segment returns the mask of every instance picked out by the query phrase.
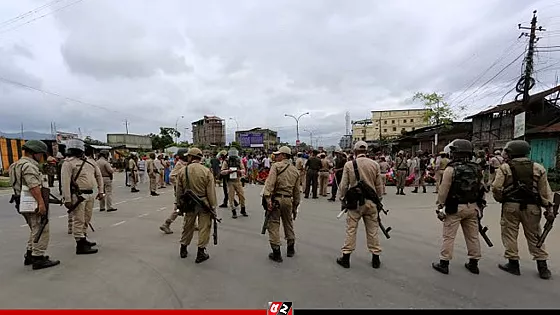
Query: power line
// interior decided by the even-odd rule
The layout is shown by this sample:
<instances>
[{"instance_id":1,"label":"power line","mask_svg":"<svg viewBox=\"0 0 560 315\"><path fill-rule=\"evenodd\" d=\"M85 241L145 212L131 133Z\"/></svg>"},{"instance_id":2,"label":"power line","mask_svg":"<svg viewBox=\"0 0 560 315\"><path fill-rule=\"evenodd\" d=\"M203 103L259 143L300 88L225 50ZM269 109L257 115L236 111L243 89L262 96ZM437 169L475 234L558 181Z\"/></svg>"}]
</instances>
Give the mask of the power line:
<instances>
[{"instance_id":1,"label":"power line","mask_svg":"<svg viewBox=\"0 0 560 315\"><path fill-rule=\"evenodd\" d=\"M18 21L36 13L41 11L46 8L55 4L62 1L67 1L65 0L55 0L48 3L31 10L25 13L19 15L11 19L9 19L1 23L0 22L0 27L3 27L7 25L12 24Z\"/></svg>"}]
</instances>

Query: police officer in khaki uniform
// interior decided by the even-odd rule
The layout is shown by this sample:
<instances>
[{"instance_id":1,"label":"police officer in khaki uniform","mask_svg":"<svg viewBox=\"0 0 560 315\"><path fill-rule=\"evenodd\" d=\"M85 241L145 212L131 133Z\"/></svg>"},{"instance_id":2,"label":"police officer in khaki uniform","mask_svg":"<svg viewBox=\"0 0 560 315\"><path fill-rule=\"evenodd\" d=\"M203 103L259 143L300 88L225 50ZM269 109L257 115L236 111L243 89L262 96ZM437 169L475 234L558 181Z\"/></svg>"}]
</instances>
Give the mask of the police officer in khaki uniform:
<instances>
[{"instance_id":1,"label":"police officer in khaki uniform","mask_svg":"<svg viewBox=\"0 0 560 315\"><path fill-rule=\"evenodd\" d=\"M329 163L326 157L326 153L321 153L319 156L321 162L321 166L319 172L319 194L324 197L328 196L327 195L327 191L330 172L328 171L330 170Z\"/></svg>"},{"instance_id":2,"label":"police officer in khaki uniform","mask_svg":"<svg viewBox=\"0 0 560 315\"><path fill-rule=\"evenodd\" d=\"M520 275L518 246L517 241L520 223L522 225L529 251L536 263L539 274L542 279L548 279L552 276L547 266L548 254L545 250L544 245L540 248L535 247L542 232L540 224L542 216L541 207L545 208L544 216L548 219L555 218L551 208L553 204L553 195L547 177L545 168L541 165L531 161L528 157L531 147L527 142L520 140L515 140L507 143L504 149L504 153L507 161L496 169L495 179L492 185L492 192L496 201L502 203L501 230L501 236L505 251L504 255L508 263L499 265L500 269L515 275Z\"/></svg>"},{"instance_id":3,"label":"police officer in khaki uniform","mask_svg":"<svg viewBox=\"0 0 560 315\"><path fill-rule=\"evenodd\" d=\"M114 170L113 169L108 161L109 151L105 150L101 150L99 154L100 158L96 161L103 178L104 197L100 199L100 211L104 211L111 212L118 210L112 206L113 190L112 182Z\"/></svg>"},{"instance_id":4,"label":"police officer in khaki uniform","mask_svg":"<svg viewBox=\"0 0 560 315\"><path fill-rule=\"evenodd\" d=\"M183 203L183 199L187 189L189 189L211 208L215 210L217 206L217 199L216 195L214 177L211 171L200 162L203 156L201 149L191 147L188 151L187 155L188 159L188 164L178 173L176 181L176 201L177 205ZM184 216L184 223L180 243L180 258L186 258L188 253L187 248L191 241L195 230L195 223L197 219L199 224L198 243L198 250L195 262L200 263L210 258L206 251L206 247L209 242L212 223L212 215L197 205L192 209L188 209Z\"/></svg>"},{"instance_id":5,"label":"police officer in khaki uniform","mask_svg":"<svg viewBox=\"0 0 560 315\"><path fill-rule=\"evenodd\" d=\"M175 197L176 197L177 183L177 177L180 172L188 163L188 158L186 155L189 150L182 148L177 151L178 159L175 166L170 174L170 181L174 188ZM170 228L170 224L174 222L180 214L177 210L177 205L178 204L174 203L173 211L160 228L165 234L171 234L174 232ZM155 175L154 177L154 188L155 186Z\"/></svg>"},{"instance_id":6,"label":"police officer in khaki uniform","mask_svg":"<svg viewBox=\"0 0 560 315\"><path fill-rule=\"evenodd\" d=\"M443 242L440 254L440 262L431 264L434 269L444 274L449 274L449 262L452 258L454 243L458 228L462 228L466 244L469 262L464 265L472 273L479 274L478 261L481 257L481 253L478 228L478 218L482 216L480 204L484 203L484 194L485 190L483 182L482 169L475 163L470 162L473 154L473 147L470 141L462 139L456 139L451 143L450 148L453 161L445 169L439 189L437 203L439 211L445 207L445 214L441 212L437 215L443 222Z\"/></svg>"},{"instance_id":7,"label":"police officer in khaki uniform","mask_svg":"<svg viewBox=\"0 0 560 315\"><path fill-rule=\"evenodd\" d=\"M87 240L87 229L92 216L94 200L103 198L103 180L99 169L96 164L89 161L84 155L84 142L79 139L69 139L67 145L67 157L62 167L61 173L62 179L63 198L66 209L76 208L68 215L72 217L73 224L72 229L74 237L77 243L76 250L77 255L98 253L98 249L91 248L97 244ZM97 183L98 195L94 196L94 187ZM78 194L85 199L78 204Z\"/></svg>"},{"instance_id":8,"label":"police officer in khaki uniform","mask_svg":"<svg viewBox=\"0 0 560 315\"><path fill-rule=\"evenodd\" d=\"M158 192L157 194L157 190L158 172L159 172L155 165L155 153L149 153L149 158L146 164L146 168L148 175L149 179L149 183L151 196L159 196Z\"/></svg>"},{"instance_id":9,"label":"police officer in khaki uniform","mask_svg":"<svg viewBox=\"0 0 560 315\"><path fill-rule=\"evenodd\" d=\"M302 187L302 191L306 190L305 189L305 166L305 162L303 158L303 154L302 152L298 152L297 154L296 165L295 165L300 174L299 178L300 180L299 185Z\"/></svg>"},{"instance_id":10,"label":"police officer in khaki uniform","mask_svg":"<svg viewBox=\"0 0 560 315\"><path fill-rule=\"evenodd\" d=\"M140 191L136 188L138 181L139 176L138 175L138 167L137 163L138 157L136 152L132 152L130 158L128 162L128 166L130 174L130 179L131 179L130 183L131 187L131 193L135 193Z\"/></svg>"},{"instance_id":11,"label":"police officer in khaki uniform","mask_svg":"<svg viewBox=\"0 0 560 315\"><path fill-rule=\"evenodd\" d=\"M379 164L380 168L380 172L382 177L382 187L383 193L385 196L386 192L386 180L387 182L386 175L390 168L389 164L386 160L385 156L380 156L380 160Z\"/></svg>"},{"instance_id":12,"label":"police officer in khaki uniform","mask_svg":"<svg viewBox=\"0 0 560 315\"><path fill-rule=\"evenodd\" d=\"M280 235L280 221L282 221L283 228L287 244L287 257L293 257L295 253L295 236L293 222L296 218L297 214L297 209L300 202L300 172L291 162L291 149L286 146L281 146L277 152L274 152L275 162L271 166L270 172L265 184L263 195L268 204L269 218L268 225L269 241L273 252L269 254L269 258L274 261L279 262L283 261L280 248L281 244ZM273 199L277 201L279 206L277 209L273 207Z\"/></svg>"},{"instance_id":13,"label":"police officer in khaki uniform","mask_svg":"<svg viewBox=\"0 0 560 315\"><path fill-rule=\"evenodd\" d=\"M372 267L376 269L380 267L380 260L379 256L382 250L379 241L378 209L374 203L370 200L366 199L365 204L347 212L346 229L346 236L344 244L342 248L342 257L337 258L337 263L345 268L350 268L350 255L355 250L356 244L356 236L359 220L363 219L365 227L366 233L367 246L372 255ZM367 157L367 143L363 141L357 141L354 147L354 152L360 179L375 190L380 199L382 198L382 188L380 172L380 168L377 162ZM344 166L342 180L338 192L337 199L342 200L344 199L349 189L356 186L357 182L352 161L348 161Z\"/></svg>"},{"instance_id":14,"label":"police officer in khaki uniform","mask_svg":"<svg viewBox=\"0 0 560 315\"><path fill-rule=\"evenodd\" d=\"M30 229L29 238L27 244L27 250L24 256L24 265L31 265L34 270L47 268L58 265L61 262L57 260L51 260L45 254L48 247L50 237L49 228L49 224L47 223L37 243L34 240L39 232L43 216L47 215L45 201L43 200L41 191L43 178L39 168L39 163L43 162L47 153L47 146L44 142L35 140L29 140L22 146L23 152L23 157L18 161L12 164L9 169L10 179L15 196L21 200L29 198L30 194L37 204L37 208L36 212L21 212L25 219ZM22 210L21 203L16 205L18 211Z\"/></svg>"},{"instance_id":15,"label":"police officer in khaki uniform","mask_svg":"<svg viewBox=\"0 0 560 315\"><path fill-rule=\"evenodd\" d=\"M395 160L395 168L397 172L397 195L405 195L404 190L406 177L407 175L408 167L406 159L404 156L404 150L403 152L402 150L398 152L398 156Z\"/></svg>"},{"instance_id":16,"label":"police officer in khaki uniform","mask_svg":"<svg viewBox=\"0 0 560 315\"><path fill-rule=\"evenodd\" d=\"M442 151L443 152L440 152L439 156L436 160L435 167L435 172L436 188L435 193L438 193L441 182L445 168L446 168L449 162L449 160L446 152Z\"/></svg>"},{"instance_id":17,"label":"police officer in khaki uniform","mask_svg":"<svg viewBox=\"0 0 560 315\"><path fill-rule=\"evenodd\" d=\"M245 168L238 155L238 149L230 149L228 152L228 158L222 162L221 175L227 177L227 187L229 202L232 212L232 218L237 219L237 207L235 203L235 195L238 195L241 208L240 214L245 217L249 216L246 211L244 189L241 183L241 177L243 177L245 173ZM233 168L237 169L234 172Z\"/></svg>"}]
</instances>

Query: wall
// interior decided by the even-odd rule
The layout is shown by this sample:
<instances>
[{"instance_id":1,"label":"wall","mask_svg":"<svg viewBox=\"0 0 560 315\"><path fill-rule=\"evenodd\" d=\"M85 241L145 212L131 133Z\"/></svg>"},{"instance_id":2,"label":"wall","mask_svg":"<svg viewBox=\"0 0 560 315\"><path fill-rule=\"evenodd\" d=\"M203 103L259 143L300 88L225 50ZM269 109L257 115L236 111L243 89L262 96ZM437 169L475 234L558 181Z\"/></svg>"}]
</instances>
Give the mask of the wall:
<instances>
[{"instance_id":1,"label":"wall","mask_svg":"<svg viewBox=\"0 0 560 315\"><path fill-rule=\"evenodd\" d=\"M487 148L491 151L503 148L507 142L511 140L513 136L513 116L506 112L502 113L497 113L476 117L473 118L473 132L472 141L474 146L479 149Z\"/></svg>"},{"instance_id":2,"label":"wall","mask_svg":"<svg viewBox=\"0 0 560 315\"><path fill-rule=\"evenodd\" d=\"M407 110L383 111L372 111L373 132L374 136L373 140L379 140L380 134L382 138L392 138L401 137L403 128L406 131L411 131L428 125L424 119L426 111L425 109L411 109Z\"/></svg>"},{"instance_id":3,"label":"wall","mask_svg":"<svg viewBox=\"0 0 560 315\"><path fill-rule=\"evenodd\" d=\"M7 172L8 169L11 164L17 161L21 158L22 154L22 150L21 148L25 142L25 140L17 139L11 139L0 137L0 152L1 158L0 165L3 172Z\"/></svg>"},{"instance_id":4,"label":"wall","mask_svg":"<svg viewBox=\"0 0 560 315\"><path fill-rule=\"evenodd\" d=\"M128 148L139 149L143 149L152 150L152 142L150 136L127 134L107 134L107 144L113 147L120 146L125 146Z\"/></svg>"},{"instance_id":5,"label":"wall","mask_svg":"<svg viewBox=\"0 0 560 315\"><path fill-rule=\"evenodd\" d=\"M365 141L371 141L376 139L375 130L372 124L362 124L356 123L352 125L352 138L353 142L364 140L363 138L366 137ZM377 135L377 139L379 139L379 135Z\"/></svg>"}]
</instances>

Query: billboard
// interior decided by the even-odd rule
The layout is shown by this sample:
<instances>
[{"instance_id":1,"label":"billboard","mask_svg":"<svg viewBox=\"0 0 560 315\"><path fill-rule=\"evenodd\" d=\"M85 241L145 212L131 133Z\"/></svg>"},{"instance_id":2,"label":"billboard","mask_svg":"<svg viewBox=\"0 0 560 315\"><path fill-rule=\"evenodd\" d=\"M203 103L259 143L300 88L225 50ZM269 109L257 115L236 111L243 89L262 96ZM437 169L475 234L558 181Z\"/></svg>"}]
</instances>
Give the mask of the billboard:
<instances>
[{"instance_id":1,"label":"billboard","mask_svg":"<svg viewBox=\"0 0 560 315\"><path fill-rule=\"evenodd\" d=\"M264 133L258 132L248 132L246 133L240 133L239 136L239 142L241 146L241 147L248 148L255 148L264 147Z\"/></svg>"},{"instance_id":2,"label":"billboard","mask_svg":"<svg viewBox=\"0 0 560 315\"><path fill-rule=\"evenodd\" d=\"M151 139L149 136L128 134L107 134L107 144L113 147L124 146L129 149L139 149L152 150L152 145Z\"/></svg>"}]
</instances>

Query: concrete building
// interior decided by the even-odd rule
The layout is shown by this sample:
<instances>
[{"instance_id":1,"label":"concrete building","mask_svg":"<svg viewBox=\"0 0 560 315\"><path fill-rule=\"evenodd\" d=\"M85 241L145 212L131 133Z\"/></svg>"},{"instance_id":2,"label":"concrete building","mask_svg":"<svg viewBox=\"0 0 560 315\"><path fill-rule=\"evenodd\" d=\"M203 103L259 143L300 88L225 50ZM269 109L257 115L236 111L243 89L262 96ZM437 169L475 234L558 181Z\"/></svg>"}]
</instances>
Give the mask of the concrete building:
<instances>
[{"instance_id":1,"label":"concrete building","mask_svg":"<svg viewBox=\"0 0 560 315\"><path fill-rule=\"evenodd\" d=\"M235 141L245 148L263 148L267 149L276 146L279 142L279 138L277 135L277 131L257 127L249 130L239 131L235 131Z\"/></svg>"},{"instance_id":2,"label":"concrete building","mask_svg":"<svg viewBox=\"0 0 560 315\"><path fill-rule=\"evenodd\" d=\"M352 149L352 143L353 145L352 139L352 135L345 135L343 136L342 136L339 142L339 145L342 150L347 150Z\"/></svg>"},{"instance_id":3,"label":"concrete building","mask_svg":"<svg viewBox=\"0 0 560 315\"><path fill-rule=\"evenodd\" d=\"M370 140L369 136L370 132L372 135L370 139L376 141L382 139L394 139L400 137L405 132L413 131L419 128L428 126L428 124L425 120L426 109L405 109L401 110L392 110L372 111L371 125L367 125L366 137Z\"/></svg>"},{"instance_id":4,"label":"concrete building","mask_svg":"<svg viewBox=\"0 0 560 315\"><path fill-rule=\"evenodd\" d=\"M194 122L192 122L192 129L193 141L194 145L203 145L208 146L212 145L219 146L225 146L226 141L225 124L225 120L216 116L206 116L205 114L204 118Z\"/></svg>"},{"instance_id":5,"label":"concrete building","mask_svg":"<svg viewBox=\"0 0 560 315\"><path fill-rule=\"evenodd\" d=\"M363 119L365 120L352 121L352 143L359 141L366 141L366 142L370 141L375 140L375 135L374 131L373 123L371 119Z\"/></svg>"}]
</instances>

